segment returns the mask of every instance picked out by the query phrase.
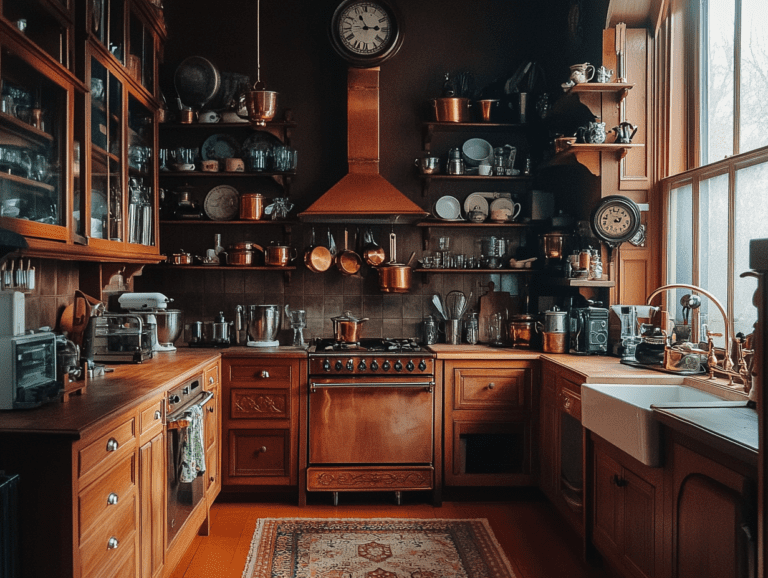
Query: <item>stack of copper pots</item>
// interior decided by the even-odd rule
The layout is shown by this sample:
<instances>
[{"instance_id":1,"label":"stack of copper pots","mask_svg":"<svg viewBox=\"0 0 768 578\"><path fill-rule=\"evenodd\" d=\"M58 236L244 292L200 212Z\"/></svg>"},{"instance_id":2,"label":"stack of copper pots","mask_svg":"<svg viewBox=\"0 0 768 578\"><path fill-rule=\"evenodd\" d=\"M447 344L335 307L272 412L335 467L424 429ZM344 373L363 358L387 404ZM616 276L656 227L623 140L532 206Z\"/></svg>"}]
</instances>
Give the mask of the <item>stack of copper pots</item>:
<instances>
[{"instance_id":1,"label":"stack of copper pots","mask_svg":"<svg viewBox=\"0 0 768 578\"><path fill-rule=\"evenodd\" d=\"M542 350L546 353L567 353L568 349L568 311L560 311L558 307L554 305L553 309L544 313L544 323L540 324L542 332Z\"/></svg>"}]
</instances>

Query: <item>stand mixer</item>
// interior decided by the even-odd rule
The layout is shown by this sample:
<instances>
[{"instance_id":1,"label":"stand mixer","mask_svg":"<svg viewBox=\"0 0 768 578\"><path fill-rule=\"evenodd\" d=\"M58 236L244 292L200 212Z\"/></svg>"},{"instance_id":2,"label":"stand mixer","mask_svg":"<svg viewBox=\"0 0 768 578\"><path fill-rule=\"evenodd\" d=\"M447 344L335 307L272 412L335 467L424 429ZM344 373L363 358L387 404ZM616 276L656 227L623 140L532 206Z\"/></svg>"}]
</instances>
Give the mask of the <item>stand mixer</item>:
<instances>
[{"instance_id":1,"label":"stand mixer","mask_svg":"<svg viewBox=\"0 0 768 578\"><path fill-rule=\"evenodd\" d=\"M141 316L153 332L152 339L152 350L166 352L177 350L173 343L179 338L183 326L181 310L168 309L168 303L174 300L160 293L125 293L119 296L118 301L122 308Z\"/></svg>"},{"instance_id":2,"label":"stand mixer","mask_svg":"<svg viewBox=\"0 0 768 578\"><path fill-rule=\"evenodd\" d=\"M306 348L307 345L304 341L303 334L303 330L306 326L306 311L302 309L295 310L291 310L286 303L285 308L286 315L290 322L291 327L293 330L293 338L292 345L293 347Z\"/></svg>"}]
</instances>

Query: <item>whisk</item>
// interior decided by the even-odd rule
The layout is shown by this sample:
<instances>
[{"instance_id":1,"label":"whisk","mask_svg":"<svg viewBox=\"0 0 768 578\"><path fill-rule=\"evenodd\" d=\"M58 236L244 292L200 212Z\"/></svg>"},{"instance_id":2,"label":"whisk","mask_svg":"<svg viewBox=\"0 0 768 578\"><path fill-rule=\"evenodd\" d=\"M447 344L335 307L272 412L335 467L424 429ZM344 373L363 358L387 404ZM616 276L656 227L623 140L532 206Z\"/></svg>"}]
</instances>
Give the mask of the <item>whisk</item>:
<instances>
[{"instance_id":1,"label":"whisk","mask_svg":"<svg viewBox=\"0 0 768 578\"><path fill-rule=\"evenodd\" d=\"M445 302L445 312L450 320L456 320L461 319L466 309L467 303L467 299L463 292L458 290L452 290L447 294Z\"/></svg>"}]
</instances>

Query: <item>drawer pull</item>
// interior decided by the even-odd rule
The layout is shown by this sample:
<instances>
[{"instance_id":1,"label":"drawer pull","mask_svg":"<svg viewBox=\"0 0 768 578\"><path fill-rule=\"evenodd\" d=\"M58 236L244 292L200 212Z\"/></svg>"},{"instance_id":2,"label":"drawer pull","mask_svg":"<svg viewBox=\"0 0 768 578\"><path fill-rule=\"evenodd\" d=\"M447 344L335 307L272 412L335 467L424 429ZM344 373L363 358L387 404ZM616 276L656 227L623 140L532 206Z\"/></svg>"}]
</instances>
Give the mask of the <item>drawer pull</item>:
<instances>
[{"instance_id":1,"label":"drawer pull","mask_svg":"<svg viewBox=\"0 0 768 578\"><path fill-rule=\"evenodd\" d=\"M210 376L208 381L212 386L215 382L214 377L212 376Z\"/></svg>"},{"instance_id":2,"label":"drawer pull","mask_svg":"<svg viewBox=\"0 0 768 578\"><path fill-rule=\"evenodd\" d=\"M114 493L110 493L107 499L107 501L108 505L115 505L119 502L119 498L118 494L113 492Z\"/></svg>"},{"instance_id":3,"label":"drawer pull","mask_svg":"<svg viewBox=\"0 0 768 578\"><path fill-rule=\"evenodd\" d=\"M270 376L269 372L266 370L262 370L260 376L264 379L268 379Z\"/></svg>"},{"instance_id":4,"label":"drawer pull","mask_svg":"<svg viewBox=\"0 0 768 578\"><path fill-rule=\"evenodd\" d=\"M214 411L214 407L210 406L208 408L208 412L213 413Z\"/></svg>"},{"instance_id":5,"label":"drawer pull","mask_svg":"<svg viewBox=\"0 0 768 578\"><path fill-rule=\"evenodd\" d=\"M257 451L261 453L266 453L267 451L267 447L265 446L263 446Z\"/></svg>"},{"instance_id":6,"label":"drawer pull","mask_svg":"<svg viewBox=\"0 0 768 578\"><path fill-rule=\"evenodd\" d=\"M211 483L214 483L215 482L215 478L216 477L212 476L211 475L209 479Z\"/></svg>"},{"instance_id":7,"label":"drawer pull","mask_svg":"<svg viewBox=\"0 0 768 578\"><path fill-rule=\"evenodd\" d=\"M495 384L494 382L490 382L488 385L488 389L491 390L493 390L495 388Z\"/></svg>"},{"instance_id":8,"label":"drawer pull","mask_svg":"<svg viewBox=\"0 0 768 578\"><path fill-rule=\"evenodd\" d=\"M618 487L623 487L627 486L627 480L617 474L614 474L612 480L613 483Z\"/></svg>"},{"instance_id":9,"label":"drawer pull","mask_svg":"<svg viewBox=\"0 0 768 578\"><path fill-rule=\"evenodd\" d=\"M160 420L162 416L161 412L158 409L154 414L154 420Z\"/></svg>"},{"instance_id":10,"label":"drawer pull","mask_svg":"<svg viewBox=\"0 0 768 578\"><path fill-rule=\"evenodd\" d=\"M564 397L563 400L563 406L566 410L570 409L572 403L570 398L566 397Z\"/></svg>"},{"instance_id":11,"label":"drawer pull","mask_svg":"<svg viewBox=\"0 0 768 578\"><path fill-rule=\"evenodd\" d=\"M107 547L111 550L117 549L119 545L119 542L117 538L113 536L108 541Z\"/></svg>"},{"instance_id":12,"label":"drawer pull","mask_svg":"<svg viewBox=\"0 0 768 578\"><path fill-rule=\"evenodd\" d=\"M107 451L112 452L116 451L119 448L119 444L117 440L113 438L110 438L107 443Z\"/></svg>"}]
</instances>

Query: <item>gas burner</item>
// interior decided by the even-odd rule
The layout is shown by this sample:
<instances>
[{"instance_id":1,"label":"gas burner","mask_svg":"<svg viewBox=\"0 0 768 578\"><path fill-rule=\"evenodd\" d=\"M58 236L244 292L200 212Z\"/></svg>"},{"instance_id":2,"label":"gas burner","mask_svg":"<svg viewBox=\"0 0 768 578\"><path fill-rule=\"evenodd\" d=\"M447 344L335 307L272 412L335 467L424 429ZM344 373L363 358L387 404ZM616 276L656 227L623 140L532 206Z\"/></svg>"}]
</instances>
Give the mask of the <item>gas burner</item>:
<instances>
[{"instance_id":1,"label":"gas burner","mask_svg":"<svg viewBox=\"0 0 768 578\"><path fill-rule=\"evenodd\" d=\"M354 351L359 350L364 351L367 349L360 346L359 342L350 343L334 342L328 344L324 339L316 349L326 351Z\"/></svg>"},{"instance_id":2,"label":"gas burner","mask_svg":"<svg viewBox=\"0 0 768 578\"><path fill-rule=\"evenodd\" d=\"M365 338L356 343L345 343L337 342L332 339L317 339L314 349L316 353L341 352L375 352L379 353L396 352L420 352L424 350L413 338Z\"/></svg>"}]
</instances>

